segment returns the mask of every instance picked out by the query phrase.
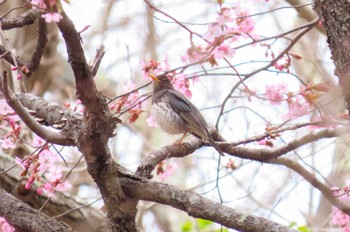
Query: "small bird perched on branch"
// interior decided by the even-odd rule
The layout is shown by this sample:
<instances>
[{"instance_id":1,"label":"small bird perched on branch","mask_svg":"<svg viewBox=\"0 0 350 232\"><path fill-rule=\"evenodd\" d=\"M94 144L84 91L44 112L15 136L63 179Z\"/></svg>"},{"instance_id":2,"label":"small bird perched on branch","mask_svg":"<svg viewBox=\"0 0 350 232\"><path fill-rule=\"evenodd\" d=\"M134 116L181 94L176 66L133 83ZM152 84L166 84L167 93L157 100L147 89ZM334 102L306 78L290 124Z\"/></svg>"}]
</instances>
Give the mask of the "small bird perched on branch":
<instances>
[{"instance_id":1,"label":"small bird perched on branch","mask_svg":"<svg viewBox=\"0 0 350 232\"><path fill-rule=\"evenodd\" d=\"M182 94L174 89L172 84L166 75L153 76L151 73L150 76L153 80L152 113L155 119L161 129L170 134L178 134L182 133L184 134L180 140L181 141L185 135L188 132L208 142L218 151L220 155L224 156L223 152L211 136L208 129L208 125L204 118L196 107Z\"/></svg>"}]
</instances>

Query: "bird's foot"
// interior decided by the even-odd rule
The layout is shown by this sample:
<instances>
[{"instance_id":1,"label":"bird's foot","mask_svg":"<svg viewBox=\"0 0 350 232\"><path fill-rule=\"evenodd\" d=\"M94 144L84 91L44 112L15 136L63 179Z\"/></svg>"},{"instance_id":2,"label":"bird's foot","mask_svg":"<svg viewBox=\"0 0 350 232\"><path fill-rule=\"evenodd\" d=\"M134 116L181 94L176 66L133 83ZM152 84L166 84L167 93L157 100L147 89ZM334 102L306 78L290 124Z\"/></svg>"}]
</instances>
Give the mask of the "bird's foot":
<instances>
[{"instance_id":1,"label":"bird's foot","mask_svg":"<svg viewBox=\"0 0 350 232\"><path fill-rule=\"evenodd\" d=\"M180 139L176 140L174 143L174 145L178 145L182 144L183 140L187 134L188 132L189 131L185 131L185 132Z\"/></svg>"}]
</instances>

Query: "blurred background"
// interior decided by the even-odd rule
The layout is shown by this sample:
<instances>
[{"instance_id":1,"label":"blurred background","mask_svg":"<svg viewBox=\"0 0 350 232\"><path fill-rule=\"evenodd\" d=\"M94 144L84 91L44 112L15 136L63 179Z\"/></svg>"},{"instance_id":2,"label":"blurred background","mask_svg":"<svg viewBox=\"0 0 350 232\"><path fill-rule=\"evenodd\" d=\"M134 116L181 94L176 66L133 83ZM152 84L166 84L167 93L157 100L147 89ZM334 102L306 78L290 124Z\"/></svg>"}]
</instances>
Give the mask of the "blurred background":
<instances>
[{"instance_id":1,"label":"blurred background","mask_svg":"<svg viewBox=\"0 0 350 232\"><path fill-rule=\"evenodd\" d=\"M227 141L236 142L264 133L267 125L275 126L284 123L284 117L288 112L288 103L273 105L266 99L265 92L266 85L285 84L290 92L297 93L305 83L327 83L330 87L329 91L319 98L320 110L332 115L342 113L344 107L334 74L324 30L321 26L317 26L301 38L292 48L290 52L302 56L301 61L294 58L288 72L280 71L271 67L252 76L244 83L261 98L249 96L242 84L230 95L231 89L241 80L224 60L218 60L218 65L212 66L207 63L186 68L184 72L189 77L196 77L196 81L188 81L192 95L191 101L199 108L209 124L215 126ZM226 156L220 159L216 151L210 147L204 147L187 157L180 159L171 159L162 164L164 170L172 170L169 175L155 175L154 179L171 184L180 188L194 191L206 197L230 206L241 211L268 218L279 223L296 227L306 225L314 231L330 231L332 206L299 175L284 167ZM89 28L81 33L87 60L93 60L97 48L104 44L106 53L96 77L98 88L109 98L115 97L149 82L144 76L142 68L153 59L173 69L186 65L183 59L191 45L189 32L168 17L152 10L142 0L97 0L93 1L71 0L69 4L63 3L64 10L73 21L78 31ZM73 74L67 61L66 47L54 23L48 25L49 41L39 69L25 84L30 92L43 97L50 102L78 106L75 95ZM117 135L109 142L115 160L130 170L135 171L143 158L152 152L177 140L181 136L169 136L156 127L150 127L146 122L150 115L151 99L141 104L142 113L135 122L130 123L131 113L127 111L121 115L124 124L117 129ZM262 38L276 36L309 23L316 18L310 1L282 0L265 1L261 0L231 1L225 0L223 6L244 8L255 24L255 34ZM326 178L333 186L343 186L349 175L348 149L345 142L348 138L324 140L309 144L286 155L300 162L320 178ZM210 231L221 230L218 225L210 223L201 228L204 222L193 218L173 208L148 202L141 202L139 206L139 224L143 231ZM192 31L202 35L208 30L208 25L216 20L219 8L217 1L194 0L190 1L180 0L167 1L159 0L152 2L156 7L185 25ZM264 66L272 59L272 54L278 55L299 31L284 36L235 50L235 55L228 60L242 77ZM76 195L84 202L91 202L101 197L88 173L82 160L69 179L73 186L70 194ZM36 44L36 30L34 25L6 32L15 53L28 60ZM273 142L275 148L309 133L309 128L285 132ZM67 173L80 156L78 151L65 147L62 152L69 165ZM1 13L22 4L20 0L10 0L1 8ZM25 156L30 149L22 143L12 154ZM288 123L292 125L311 121L311 113ZM138 90L139 94L149 96L152 90L151 85ZM228 97L223 116L219 117L221 106ZM21 9L12 12L8 17L13 17L25 11ZM237 42L237 47L252 40L247 38ZM260 144L254 142L244 146L263 148ZM102 208L102 200L92 206ZM1 62L2 70L9 66ZM194 38L195 43L200 43L199 38ZM235 169L229 168L229 164L234 164ZM110 103L118 104L118 99Z\"/></svg>"}]
</instances>

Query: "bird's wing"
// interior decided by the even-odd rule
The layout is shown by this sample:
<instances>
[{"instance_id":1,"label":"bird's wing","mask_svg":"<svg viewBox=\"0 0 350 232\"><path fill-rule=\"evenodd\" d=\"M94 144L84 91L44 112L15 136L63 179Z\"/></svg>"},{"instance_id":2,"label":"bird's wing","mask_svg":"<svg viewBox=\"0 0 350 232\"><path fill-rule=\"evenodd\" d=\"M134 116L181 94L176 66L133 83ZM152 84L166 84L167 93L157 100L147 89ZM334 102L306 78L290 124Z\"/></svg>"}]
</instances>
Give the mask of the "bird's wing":
<instances>
[{"instance_id":1,"label":"bird's wing","mask_svg":"<svg viewBox=\"0 0 350 232\"><path fill-rule=\"evenodd\" d=\"M191 132L197 135L203 139L208 140L208 136L209 136L207 128L208 127L206 122L202 115L199 111L196 106L195 106L183 95L182 94L175 90L168 90L169 95L169 100L171 103L172 108L187 124L190 131Z\"/></svg>"}]
</instances>

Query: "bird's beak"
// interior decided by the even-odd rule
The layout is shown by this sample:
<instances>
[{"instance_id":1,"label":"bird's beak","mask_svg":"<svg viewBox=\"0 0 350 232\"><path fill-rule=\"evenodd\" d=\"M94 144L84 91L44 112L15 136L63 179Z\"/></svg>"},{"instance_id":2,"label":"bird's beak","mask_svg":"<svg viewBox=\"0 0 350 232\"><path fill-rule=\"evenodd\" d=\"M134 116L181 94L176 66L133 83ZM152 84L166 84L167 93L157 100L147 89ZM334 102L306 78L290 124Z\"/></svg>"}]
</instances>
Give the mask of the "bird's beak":
<instances>
[{"instance_id":1,"label":"bird's beak","mask_svg":"<svg viewBox=\"0 0 350 232\"><path fill-rule=\"evenodd\" d=\"M160 82L160 81L155 75L151 74L148 75L155 81Z\"/></svg>"}]
</instances>

